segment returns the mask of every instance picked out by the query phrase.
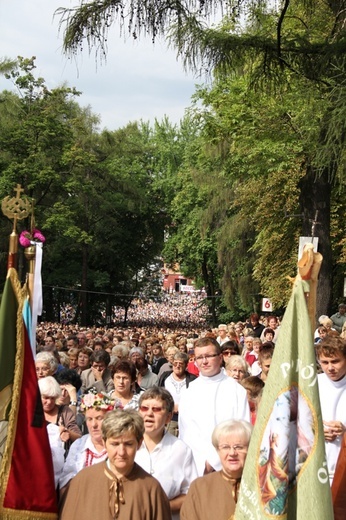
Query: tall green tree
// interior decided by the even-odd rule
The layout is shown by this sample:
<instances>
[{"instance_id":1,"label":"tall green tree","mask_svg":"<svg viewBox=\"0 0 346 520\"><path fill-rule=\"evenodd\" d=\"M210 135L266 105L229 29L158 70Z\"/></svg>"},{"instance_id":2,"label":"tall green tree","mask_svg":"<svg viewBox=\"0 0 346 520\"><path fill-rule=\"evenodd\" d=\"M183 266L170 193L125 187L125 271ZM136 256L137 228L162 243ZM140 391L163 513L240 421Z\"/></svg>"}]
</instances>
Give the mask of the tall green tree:
<instances>
[{"instance_id":1,"label":"tall green tree","mask_svg":"<svg viewBox=\"0 0 346 520\"><path fill-rule=\"evenodd\" d=\"M1 198L11 194L13 187L18 183L25 187L26 194L36 201L35 212L37 224L46 235L44 270L46 320L58 319L56 300L69 302L72 297L77 306L77 319L85 325L100 318L100 310L106 307L108 316L112 305L119 302L128 307L134 293L139 290L143 277L140 273L156 260L162 247L164 222L154 187L152 132L148 125L133 124L119 131L98 133L98 119L87 109L81 109L74 100L75 90L64 87L49 90L42 78L35 78L35 61L20 59L18 68L11 71L9 77L17 86L22 95L16 96L6 91L2 94L4 102L0 107L0 190ZM9 229L1 236L9 236L10 225L3 216L0 223ZM15 106L13 117L8 118L7 106ZM29 222L20 222L19 228L30 226ZM3 252L8 248L5 242Z\"/></svg>"},{"instance_id":2,"label":"tall green tree","mask_svg":"<svg viewBox=\"0 0 346 520\"><path fill-rule=\"evenodd\" d=\"M345 122L344 112L345 102L345 8L343 0L317 1L302 0L262 1L244 0L227 2L195 0L171 3L163 1L146 3L141 1L119 3L115 0L110 2L90 2L73 9L64 9L59 11L64 32L64 44L66 52L76 52L84 42L106 53L106 35L113 22L118 21L121 27L126 19L127 28L137 37L142 33L150 34L154 39L159 35L170 32L171 40L184 60L186 66L198 70L207 70L216 77L248 74L250 78L249 86L261 96L267 92L287 92L292 85L323 103L318 127L314 129L315 135L303 166L305 171L300 181L300 211L302 215L301 234L311 235L311 222L317 219L316 234L319 238L319 248L324 258L320 278L318 313L329 313L332 295L333 254L331 244L331 196L334 186L343 182L344 172ZM206 19L218 7L223 8L223 21L218 28L207 26Z\"/></svg>"}]
</instances>

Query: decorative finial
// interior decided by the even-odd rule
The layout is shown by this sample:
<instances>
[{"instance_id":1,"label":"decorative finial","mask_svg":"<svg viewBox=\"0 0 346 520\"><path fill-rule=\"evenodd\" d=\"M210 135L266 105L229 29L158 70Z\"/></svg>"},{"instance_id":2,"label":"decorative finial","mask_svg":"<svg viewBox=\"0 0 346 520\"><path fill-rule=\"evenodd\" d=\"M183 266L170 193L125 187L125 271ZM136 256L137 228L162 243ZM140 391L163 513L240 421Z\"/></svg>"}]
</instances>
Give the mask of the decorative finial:
<instances>
[{"instance_id":1,"label":"decorative finial","mask_svg":"<svg viewBox=\"0 0 346 520\"><path fill-rule=\"evenodd\" d=\"M29 215L32 210L33 203L29 198L25 197L21 198L21 194L24 190L19 183L14 191L16 192L16 197L6 196L2 201L1 207L4 214L6 216L10 219L14 219L14 224L13 231L16 232L16 226L17 220L21 220Z\"/></svg>"},{"instance_id":2,"label":"decorative finial","mask_svg":"<svg viewBox=\"0 0 346 520\"><path fill-rule=\"evenodd\" d=\"M24 190L19 183L15 189L16 196L12 197L8 196L3 199L1 204L1 208L5 216L13 220L13 229L10 236L8 260L8 269L11 267L16 267L16 259L18 248L18 237L16 229L17 221L25 218L32 212L33 202L27 197L21 197L21 194Z\"/></svg>"}]
</instances>

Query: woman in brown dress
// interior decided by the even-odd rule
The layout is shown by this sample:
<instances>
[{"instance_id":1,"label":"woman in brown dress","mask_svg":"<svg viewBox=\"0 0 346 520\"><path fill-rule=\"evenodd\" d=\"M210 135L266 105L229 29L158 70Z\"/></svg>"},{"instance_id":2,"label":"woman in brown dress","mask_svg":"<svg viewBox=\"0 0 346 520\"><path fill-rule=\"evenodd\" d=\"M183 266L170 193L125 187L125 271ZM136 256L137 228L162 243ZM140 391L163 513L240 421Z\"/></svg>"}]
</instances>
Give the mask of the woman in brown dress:
<instances>
[{"instance_id":1,"label":"woman in brown dress","mask_svg":"<svg viewBox=\"0 0 346 520\"><path fill-rule=\"evenodd\" d=\"M166 520L170 518L170 508L168 499L158 481L137 465L134 461L137 450L143 441L144 425L142 417L135 410L116 410L107 414L102 424L102 436L108 456L108 460L84 469L77 474L72 480L61 507L59 516L60 520L93 520L97 519L108 520L127 520L131 519L140 520Z\"/></svg>"},{"instance_id":2,"label":"woman in brown dress","mask_svg":"<svg viewBox=\"0 0 346 520\"><path fill-rule=\"evenodd\" d=\"M215 427L212 436L212 442L219 455L222 466L222 470L208 474L193 481L183 503L180 514L181 520L209 520L212 518L219 520L228 520L234 512L238 496L240 481L244 466L251 434L252 428L251 424L243 420L229 420L221 423Z\"/></svg>"}]
</instances>

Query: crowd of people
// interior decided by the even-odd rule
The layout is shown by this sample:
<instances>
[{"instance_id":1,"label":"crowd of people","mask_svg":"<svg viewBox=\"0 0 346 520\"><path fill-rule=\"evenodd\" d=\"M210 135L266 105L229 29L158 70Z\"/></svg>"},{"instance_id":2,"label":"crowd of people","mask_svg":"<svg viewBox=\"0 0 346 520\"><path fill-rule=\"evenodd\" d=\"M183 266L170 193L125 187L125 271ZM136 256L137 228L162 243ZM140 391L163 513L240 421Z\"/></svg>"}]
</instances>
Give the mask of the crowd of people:
<instances>
[{"instance_id":1,"label":"crowd of people","mask_svg":"<svg viewBox=\"0 0 346 520\"><path fill-rule=\"evenodd\" d=\"M194 292L192 293L162 293L158 298L147 300L149 299L136 298L132 302L126 313L126 322L127 326L158 326L183 329L189 329L192 327L207 327L207 322L208 308L206 304L205 293ZM121 306L113 306L111 314L108 318L104 310L101 313L102 319L105 323L108 319L112 324L121 325L125 322L125 308ZM60 322L65 325L73 322L76 314L76 308L71 305L63 304L60 309Z\"/></svg>"},{"instance_id":2,"label":"crowd of people","mask_svg":"<svg viewBox=\"0 0 346 520\"><path fill-rule=\"evenodd\" d=\"M60 518L68 520L81 515L87 520L92 518L201 520L210 518L229 519L234 512L248 445L280 332L280 319L275 316L262 317L254 312L246 322L223 324L211 329L195 323L188 330L185 326L173 329L155 324L149 327L146 314L145 326L84 328L75 325L42 323L37 327L37 344L36 369L52 454L56 486L60 499ZM326 453L331 486L346 426L346 306L341 304L336 315L320 317L315 333L316 357L319 369L319 391L325 431Z\"/></svg>"}]
</instances>

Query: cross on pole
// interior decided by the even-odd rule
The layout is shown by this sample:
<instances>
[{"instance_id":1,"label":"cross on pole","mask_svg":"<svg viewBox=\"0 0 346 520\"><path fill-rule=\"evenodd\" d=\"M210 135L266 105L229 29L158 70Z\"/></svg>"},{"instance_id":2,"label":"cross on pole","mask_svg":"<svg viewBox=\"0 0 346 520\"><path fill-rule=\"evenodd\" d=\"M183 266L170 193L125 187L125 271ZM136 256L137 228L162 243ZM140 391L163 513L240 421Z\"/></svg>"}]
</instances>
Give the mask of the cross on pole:
<instances>
[{"instance_id":1,"label":"cross on pole","mask_svg":"<svg viewBox=\"0 0 346 520\"><path fill-rule=\"evenodd\" d=\"M19 184L17 184L17 186L14 190L16 194L16 199L20 199L20 196L21 192L24 192L24 189L20 187L22 186Z\"/></svg>"}]
</instances>

